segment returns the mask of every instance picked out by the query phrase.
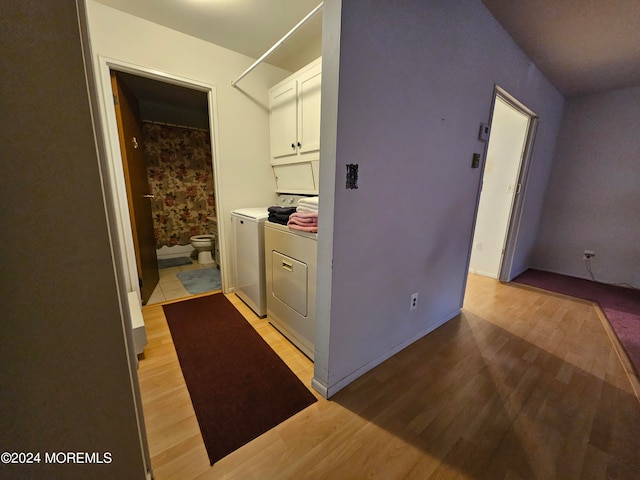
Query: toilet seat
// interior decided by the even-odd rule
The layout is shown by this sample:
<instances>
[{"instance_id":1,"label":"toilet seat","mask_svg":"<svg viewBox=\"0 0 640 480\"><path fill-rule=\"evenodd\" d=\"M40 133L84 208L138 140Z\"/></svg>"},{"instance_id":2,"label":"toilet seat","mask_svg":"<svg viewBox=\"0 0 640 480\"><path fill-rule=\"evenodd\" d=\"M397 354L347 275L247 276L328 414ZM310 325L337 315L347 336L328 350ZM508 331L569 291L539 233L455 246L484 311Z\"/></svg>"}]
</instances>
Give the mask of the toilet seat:
<instances>
[{"instance_id":1,"label":"toilet seat","mask_svg":"<svg viewBox=\"0 0 640 480\"><path fill-rule=\"evenodd\" d=\"M212 251L215 247L216 238L216 234L210 234L206 235L197 235L190 237L190 242L193 247L198 253L198 262L203 265L207 265L216 264L215 260L212 256Z\"/></svg>"},{"instance_id":2,"label":"toilet seat","mask_svg":"<svg viewBox=\"0 0 640 480\"><path fill-rule=\"evenodd\" d=\"M201 243L214 241L216 237L212 234L208 234L210 235L198 235L190 237L190 241L193 242Z\"/></svg>"}]
</instances>

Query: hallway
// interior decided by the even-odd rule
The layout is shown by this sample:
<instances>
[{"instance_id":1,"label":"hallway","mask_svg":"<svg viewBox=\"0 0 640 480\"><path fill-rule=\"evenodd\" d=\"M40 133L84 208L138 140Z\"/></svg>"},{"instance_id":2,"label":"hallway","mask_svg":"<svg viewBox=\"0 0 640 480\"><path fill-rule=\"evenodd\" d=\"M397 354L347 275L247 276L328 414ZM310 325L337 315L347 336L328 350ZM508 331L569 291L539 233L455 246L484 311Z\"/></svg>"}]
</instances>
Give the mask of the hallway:
<instances>
[{"instance_id":1,"label":"hallway","mask_svg":"<svg viewBox=\"0 0 640 480\"><path fill-rule=\"evenodd\" d=\"M594 307L584 302L498 282L470 274L463 313L366 374L327 401L322 399L210 467L161 306L144 307L149 343L139 369L144 410L155 479L349 479L372 478L397 479L527 479L636 478L640 469L640 404ZM232 294L229 298L306 385L310 385L314 365L282 337L265 319L259 319Z\"/></svg>"}]
</instances>

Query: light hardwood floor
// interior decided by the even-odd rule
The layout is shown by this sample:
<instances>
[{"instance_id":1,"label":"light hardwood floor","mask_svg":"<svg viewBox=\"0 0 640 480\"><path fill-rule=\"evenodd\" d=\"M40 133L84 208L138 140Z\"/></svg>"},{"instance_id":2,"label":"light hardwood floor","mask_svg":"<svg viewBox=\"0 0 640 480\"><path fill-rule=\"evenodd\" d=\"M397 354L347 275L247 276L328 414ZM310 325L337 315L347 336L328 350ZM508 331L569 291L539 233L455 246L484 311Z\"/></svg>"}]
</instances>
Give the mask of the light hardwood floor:
<instances>
[{"instance_id":1,"label":"light hardwood floor","mask_svg":"<svg viewBox=\"0 0 640 480\"><path fill-rule=\"evenodd\" d=\"M154 474L157 480L254 479L388 479L640 479L640 401L595 309L590 303L470 275L463 313L360 378L329 400L319 401L210 467L161 306L155 305L143 308L149 342L138 370ZM231 301L306 385L310 385L314 366L264 320L259 319L232 294Z\"/></svg>"}]
</instances>

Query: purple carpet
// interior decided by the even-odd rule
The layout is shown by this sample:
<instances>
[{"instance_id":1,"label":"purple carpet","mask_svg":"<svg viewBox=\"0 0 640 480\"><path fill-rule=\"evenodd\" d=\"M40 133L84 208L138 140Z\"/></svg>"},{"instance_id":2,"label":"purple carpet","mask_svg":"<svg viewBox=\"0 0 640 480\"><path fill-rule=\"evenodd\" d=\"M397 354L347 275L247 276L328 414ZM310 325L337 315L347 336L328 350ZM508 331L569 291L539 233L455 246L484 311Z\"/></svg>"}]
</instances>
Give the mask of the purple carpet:
<instances>
[{"instance_id":1,"label":"purple carpet","mask_svg":"<svg viewBox=\"0 0 640 480\"><path fill-rule=\"evenodd\" d=\"M558 274L531 269L530 268L512 281L598 303L608 320L634 368L636 375L640 376L640 291L629 288L620 287Z\"/></svg>"}]
</instances>

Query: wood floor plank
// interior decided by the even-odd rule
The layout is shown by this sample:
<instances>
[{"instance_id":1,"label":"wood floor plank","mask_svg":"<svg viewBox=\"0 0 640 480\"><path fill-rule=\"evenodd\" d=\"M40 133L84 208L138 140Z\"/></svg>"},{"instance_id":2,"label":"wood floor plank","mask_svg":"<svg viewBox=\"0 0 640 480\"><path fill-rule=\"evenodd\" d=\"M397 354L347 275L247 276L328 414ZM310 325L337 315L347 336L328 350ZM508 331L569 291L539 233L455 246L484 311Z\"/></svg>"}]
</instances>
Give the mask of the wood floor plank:
<instances>
[{"instance_id":1,"label":"wood floor plank","mask_svg":"<svg viewBox=\"0 0 640 480\"><path fill-rule=\"evenodd\" d=\"M319 401L210 467L161 307L154 305L143 309L149 342L138 369L153 470L157 480L258 479L493 479L640 479L640 406L629 373L593 304L470 275L462 314L353 382L331 399ZM266 321L257 317L233 294L228 298L307 386L313 377L313 364Z\"/></svg>"}]
</instances>

